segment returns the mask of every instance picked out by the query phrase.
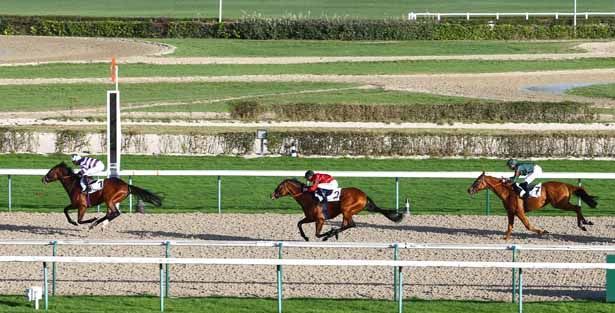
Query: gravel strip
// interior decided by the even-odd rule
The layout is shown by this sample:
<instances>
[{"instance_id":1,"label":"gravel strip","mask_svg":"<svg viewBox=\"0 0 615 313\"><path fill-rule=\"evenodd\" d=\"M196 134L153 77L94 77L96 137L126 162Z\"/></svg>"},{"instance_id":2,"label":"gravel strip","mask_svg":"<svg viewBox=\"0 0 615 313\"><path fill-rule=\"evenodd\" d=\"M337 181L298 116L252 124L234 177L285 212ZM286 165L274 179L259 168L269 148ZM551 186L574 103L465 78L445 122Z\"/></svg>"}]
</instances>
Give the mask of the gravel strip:
<instances>
[{"instance_id":1,"label":"gravel strip","mask_svg":"<svg viewBox=\"0 0 615 313\"><path fill-rule=\"evenodd\" d=\"M297 215L255 214L124 214L110 224L104 232L99 228L89 232L85 226L77 227L68 224L62 214L0 213L0 239L46 239L200 240L300 240L295 223L303 216ZM551 233L541 237L527 232L518 222L511 242L501 240L506 224L505 216L411 216L399 224L392 224L382 216L369 214L355 217L358 227L342 233L339 241L360 242L409 242L495 244L507 243L530 244L587 244L602 245L615 243L615 217L590 217L595 224L588 232L579 231L574 216L558 217L530 217L531 222ZM392 272L389 268L285 267L284 272L284 297L370 298L392 299ZM406 269L404 294L408 297L431 299L466 299L506 301L510 299L511 271L498 269L433 269ZM210 266L172 265L171 270L171 295L176 296L231 296L276 297L275 268L264 266ZM127 295L158 294L157 265L98 265L58 264L58 294ZM605 271L583 270L527 270L524 277L524 291L527 300L600 299L604 297ZM12 263L0 265L0 294L20 294L28 286L40 284L41 268L40 264ZM452 260L511 261L511 251L401 250L402 260ZM371 259L392 259L391 249L309 249L289 248L284 250L284 258ZM172 257L270 258L277 256L277 250L272 248L172 247ZM143 256L159 257L164 255L164 247L84 246L59 246L60 256ZM604 262L606 252L522 252L518 261L561 262ZM51 247L3 245L2 255L50 255ZM306 224L306 233L313 239L314 224ZM337 219L329 224L339 226Z\"/></svg>"}]
</instances>

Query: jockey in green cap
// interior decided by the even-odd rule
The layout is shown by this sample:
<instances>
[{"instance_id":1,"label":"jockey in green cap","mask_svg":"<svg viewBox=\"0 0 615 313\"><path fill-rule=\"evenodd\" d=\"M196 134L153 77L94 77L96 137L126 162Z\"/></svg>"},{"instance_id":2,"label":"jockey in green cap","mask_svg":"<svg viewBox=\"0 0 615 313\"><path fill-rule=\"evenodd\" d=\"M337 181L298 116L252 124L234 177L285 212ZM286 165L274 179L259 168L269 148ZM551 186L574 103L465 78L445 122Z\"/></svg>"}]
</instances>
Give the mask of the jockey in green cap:
<instances>
[{"instance_id":1,"label":"jockey in green cap","mask_svg":"<svg viewBox=\"0 0 615 313\"><path fill-rule=\"evenodd\" d=\"M507 166L514 171L514 175L510 179L514 184L519 176L525 176L524 181L518 185L522 188L522 190L519 195L525 199L527 199L532 188L531 189L530 183L540 176L542 173L542 169L540 166L530 162L520 162L514 159L509 159L507 162Z\"/></svg>"}]
</instances>

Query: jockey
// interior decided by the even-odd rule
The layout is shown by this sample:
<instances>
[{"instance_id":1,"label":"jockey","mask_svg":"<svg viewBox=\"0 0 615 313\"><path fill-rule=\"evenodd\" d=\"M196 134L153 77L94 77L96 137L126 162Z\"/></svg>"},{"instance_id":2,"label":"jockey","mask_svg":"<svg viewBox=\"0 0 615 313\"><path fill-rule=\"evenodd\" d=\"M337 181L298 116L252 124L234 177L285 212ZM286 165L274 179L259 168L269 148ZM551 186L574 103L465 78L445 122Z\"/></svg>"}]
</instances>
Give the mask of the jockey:
<instances>
[{"instance_id":1,"label":"jockey","mask_svg":"<svg viewBox=\"0 0 615 313\"><path fill-rule=\"evenodd\" d=\"M80 183L81 188L84 193L88 192L90 188L87 177L105 171L105 165L101 161L87 156L81 157L75 153L71 157L72 163L75 165L79 165L80 170L77 174L81 176Z\"/></svg>"},{"instance_id":2,"label":"jockey","mask_svg":"<svg viewBox=\"0 0 615 313\"><path fill-rule=\"evenodd\" d=\"M514 175L510 179L514 184L519 176L525 176L524 182L518 185L523 189L521 193L520 191L520 196L526 199L529 197L529 193L531 189L529 184L537 178L542 174L542 169L540 166L530 162L519 162L514 159L509 159L507 162L507 166L512 170L514 170Z\"/></svg>"},{"instance_id":3,"label":"jockey","mask_svg":"<svg viewBox=\"0 0 615 313\"><path fill-rule=\"evenodd\" d=\"M323 199L321 203L327 203L327 196L331 194L334 189L338 188L338 184L336 180L331 176L327 174L321 173L316 173L312 170L308 170L305 174L305 178L313 184L306 190L312 192L316 192L321 195Z\"/></svg>"}]
</instances>

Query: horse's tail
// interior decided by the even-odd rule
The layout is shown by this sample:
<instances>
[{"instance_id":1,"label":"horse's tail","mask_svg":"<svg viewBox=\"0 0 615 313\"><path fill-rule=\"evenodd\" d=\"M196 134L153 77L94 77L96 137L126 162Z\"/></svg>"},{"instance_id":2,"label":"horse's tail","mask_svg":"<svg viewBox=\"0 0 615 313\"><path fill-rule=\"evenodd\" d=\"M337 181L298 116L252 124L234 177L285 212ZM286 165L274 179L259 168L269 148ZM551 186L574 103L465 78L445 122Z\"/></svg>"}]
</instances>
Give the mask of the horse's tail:
<instances>
[{"instance_id":1,"label":"horse's tail","mask_svg":"<svg viewBox=\"0 0 615 313\"><path fill-rule=\"evenodd\" d=\"M133 194L143 201L150 203L159 208L162 204L162 199L160 196L153 193L147 190L137 187L133 185L128 185L129 189L129 193Z\"/></svg>"},{"instance_id":2,"label":"horse's tail","mask_svg":"<svg viewBox=\"0 0 615 313\"><path fill-rule=\"evenodd\" d=\"M404 213L399 213L395 210L383 209L378 207L370 197L367 197L367 202L366 209L371 212L375 212L383 214L386 217L390 220L397 223L401 221L404 217Z\"/></svg>"},{"instance_id":3,"label":"horse's tail","mask_svg":"<svg viewBox=\"0 0 615 313\"><path fill-rule=\"evenodd\" d=\"M584 202L592 208L595 208L597 205L597 198L598 197L589 195L582 187L576 187L576 189L573 193L578 197L580 197L583 202Z\"/></svg>"}]
</instances>

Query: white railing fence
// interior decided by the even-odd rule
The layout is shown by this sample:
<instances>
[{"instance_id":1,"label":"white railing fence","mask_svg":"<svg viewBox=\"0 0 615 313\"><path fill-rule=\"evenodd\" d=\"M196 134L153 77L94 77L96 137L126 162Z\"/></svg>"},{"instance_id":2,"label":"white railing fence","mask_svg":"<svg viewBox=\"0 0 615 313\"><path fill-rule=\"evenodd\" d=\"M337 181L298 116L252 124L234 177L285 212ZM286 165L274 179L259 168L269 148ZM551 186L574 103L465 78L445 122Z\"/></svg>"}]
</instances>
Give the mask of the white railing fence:
<instances>
[{"instance_id":1,"label":"white railing fence","mask_svg":"<svg viewBox=\"0 0 615 313\"><path fill-rule=\"evenodd\" d=\"M164 278L165 274L164 265L175 264L226 265L253 265L276 266L278 298L278 312L282 313L282 266L365 266L392 267L399 278L396 288L398 296L398 312L403 313L403 268L421 268L425 267L456 268L495 268L516 269L518 273L518 312L523 313L523 269L600 269L615 270L615 263L545 263L523 262L478 262L456 261L403 261L381 260L331 259L235 259L205 258L156 258L114 257L68 257L46 256L0 256L0 262L30 262L43 263L43 285L45 309L48 310L48 263L92 263L115 264L159 264L160 304L160 311L164 312L165 284Z\"/></svg>"},{"instance_id":2,"label":"white railing fence","mask_svg":"<svg viewBox=\"0 0 615 313\"><path fill-rule=\"evenodd\" d=\"M217 207L218 213L222 213L222 177L288 177L303 177L304 171L288 171L282 170L276 171L254 170L123 170L119 172L123 178L128 177L128 183L132 185L132 178L139 176L202 176L217 177ZM425 178L476 179L482 172L475 171L439 172L425 171L326 171L336 177L384 178L395 178L395 209L400 210L400 188L399 178ZM615 173L575 172L545 172L540 177L547 179L576 179L581 186L581 179L597 179L606 180L615 179ZM8 210L12 211L12 176L43 176L50 170L44 169L0 169L0 176L8 176ZM498 177L512 177L512 172L486 172L487 175ZM490 214L490 194L488 189L486 193L485 212L486 216ZM129 195L129 212L132 213L133 207L133 197ZM107 173L100 173L101 177L107 176Z\"/></svg>"},{"instance_id":3,"label":"white railing fence","mask_svg":"<svg viewBox=\"0 0 615 313\"><path fill-rule=\"evenodd\" d=\"M472 17L492 17L498 20L502 17L525 17L526 21L531 17L552 17L556 19L560 17L573 17L574 25L576 25L576 21L578 16L584 17L586 20L590 17L605 16L603 17L611 16L615 16L615 12L579 12L575 13L563 12L522 12L498 13L500 12L492 13L474 13L470 12L440 13L431 13L427 12L423 13L411 12L408 15L408 20L416 20L419 18L434 18L439 21L445 17L465 17L467 21Z\"/></svg>"},{"instance_id":4,"label":"white railing fence","mask_svg":"<svg viewBox=\"0 0 615 313\"><path fill-rule=\"evenodd\" d=\"M525 263L517 262L518 253L522 251L569 251L592 252L615 252L615 245L554 245L510 244L465 244L443 243L387 243L339 242L258 241L205 241L183 240L52 240L0 240L0 245L19 245L52 246L52 257L9 256L0 257L0 261L31 262L44 262L44 288L47 299L47 262L52 264L51 282L52 286L52 295L56 295L56 262L97 263L125 263L160 264L160 284L161 310L165 309L163 297L169 297L170 283L170 264L277 265L278 311L282 310L282 265L300 265L309 266L314 265L383 266L394 267L393 276L393 300L399 302L401 312L403 297L402 291L403 279L401 272L401 267L477 267L512 268L511 290L513 303L518 300L520 311L522 304L522 268L594 269L599 268L615 269L615 263L604 267L597 263ZM511 251L511 262L399 261L399 249L462 250L472 250ZM345 248L368 249L392 249L392 260L321 260L282 260L283 250L290 248ZM164 258L124 258L120 257L102 258L79 258L57 257L58 246L157 246L164 247ZM171 258L171 249L174 246L277 248L277 259L227 259Z\"/></svg>"}]
</instances>

